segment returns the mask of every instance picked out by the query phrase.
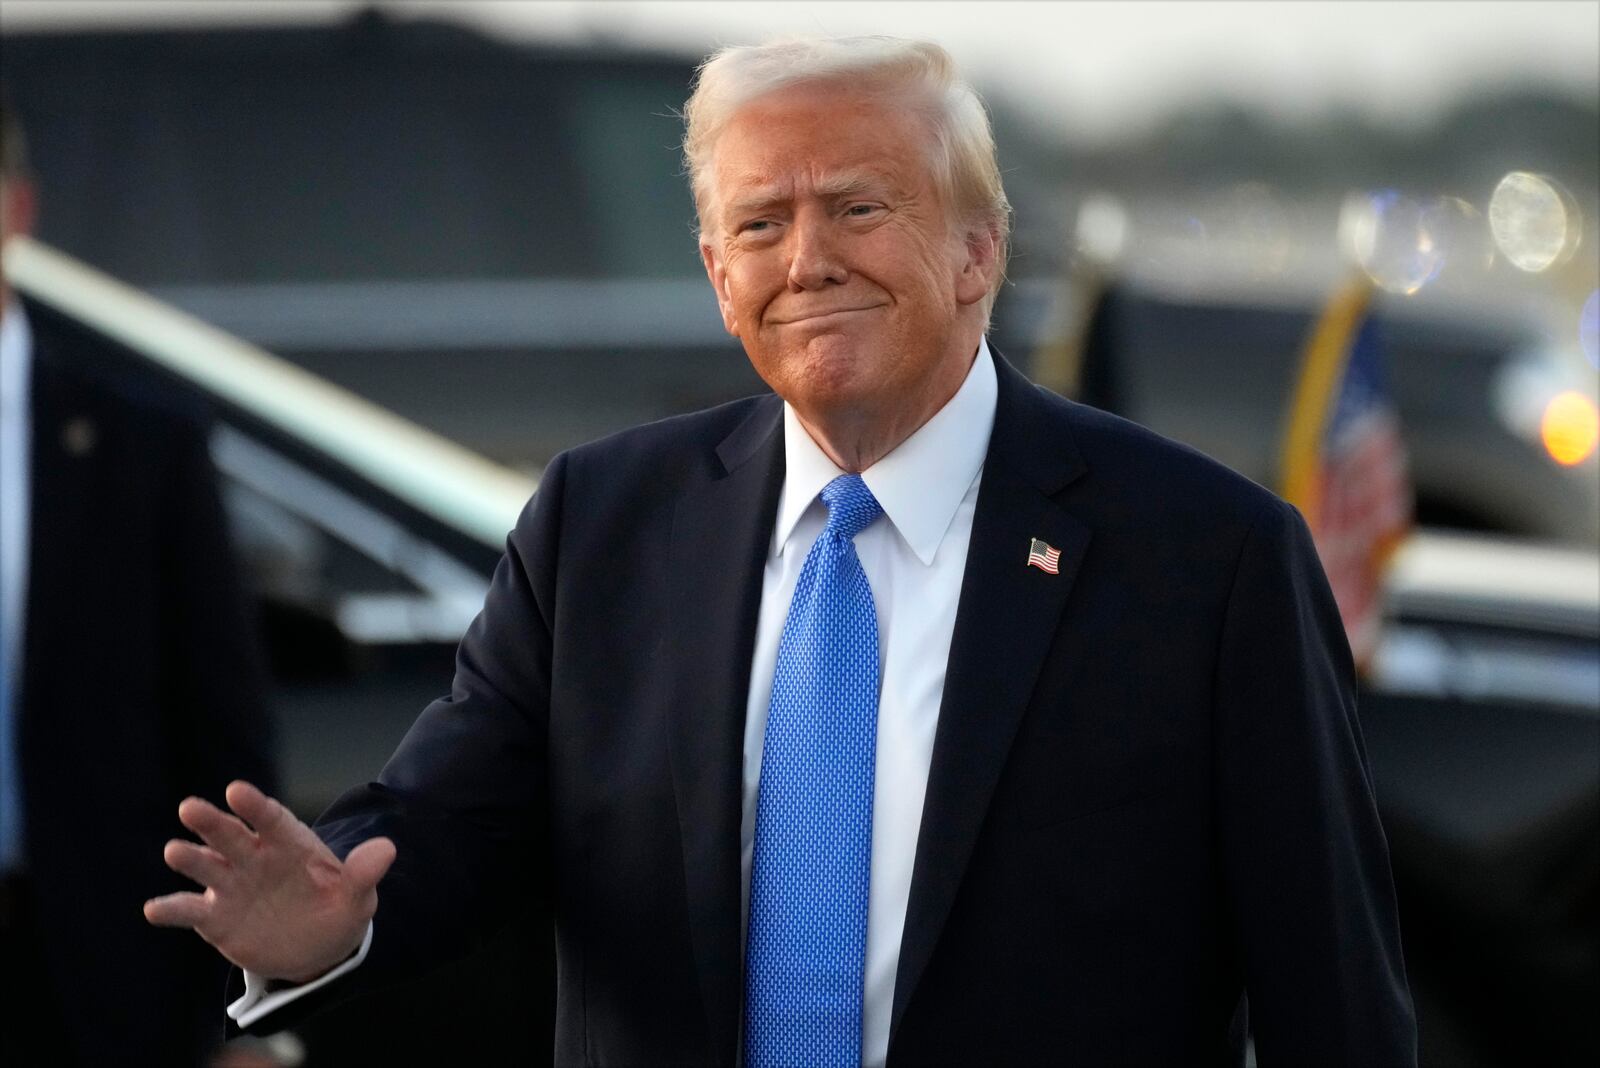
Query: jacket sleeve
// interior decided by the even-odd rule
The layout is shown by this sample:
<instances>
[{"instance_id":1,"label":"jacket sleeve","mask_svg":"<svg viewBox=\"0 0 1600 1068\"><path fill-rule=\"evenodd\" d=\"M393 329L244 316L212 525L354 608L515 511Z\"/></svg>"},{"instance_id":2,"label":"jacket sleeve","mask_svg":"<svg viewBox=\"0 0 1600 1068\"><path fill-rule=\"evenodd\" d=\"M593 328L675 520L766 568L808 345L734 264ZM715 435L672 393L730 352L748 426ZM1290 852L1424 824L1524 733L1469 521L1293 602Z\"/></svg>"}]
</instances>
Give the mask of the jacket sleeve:
<instances>
[{"instance_id":1,"label":"jacket sleeve","mask_svg":"<svg viewBox=\"0 0 1600 1068\"><path fill-rule=\"evenodd\" d=\"M565 464L558 456L512 532L481 611L460 643L451 693L425 708L375 782L345 793L318 822L315 828L340 857L371 836L388 835L397 845L397 859L380 886L371 951L358 973L364 977L408 975L464 954L504 924L517 906L548 897L547 727L551 677L555 579Z\"/></svg>"},{"instance_id":2,"label":"jacket sleeve","mask_svg":"<svg viewBox=\"0 0 1600 1068\"><path fill-rule=\"evenodd\" d=\"M1310 536L1297 511L1275 500L1258 515L1241 549L1224 623L1216 681L1218 816L1226 886L1260 1062L1265 1068L1280 1065L1408 1066L1416 1063L1415 1019L1404 972L1392 876L1356 711L1354 670L1338 613Z\"/></svg>"}]
</instances>

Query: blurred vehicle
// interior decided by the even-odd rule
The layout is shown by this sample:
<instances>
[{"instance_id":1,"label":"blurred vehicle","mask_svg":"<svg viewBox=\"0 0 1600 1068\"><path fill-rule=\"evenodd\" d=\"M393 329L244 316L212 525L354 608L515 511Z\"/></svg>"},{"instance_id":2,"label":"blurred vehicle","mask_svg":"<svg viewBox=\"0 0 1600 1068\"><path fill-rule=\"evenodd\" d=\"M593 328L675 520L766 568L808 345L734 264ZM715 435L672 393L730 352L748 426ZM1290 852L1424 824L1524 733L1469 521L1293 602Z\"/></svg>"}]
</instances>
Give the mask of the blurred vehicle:
<instances>
[{"instance_id":1,"label":"blurred vehicle","mask_svg":"<svg viewBox=\"0 0 1600 1068\"><path fill-rule=\"evenodd\" d=\"M302 818L313 819L344 788L375 777L423 706L449 690L455 644L482 603L493 568L534 482L27 238L18 237L6 248L6 275L15 288L109 339L104 358L121 362L116 373L157 376L193 393L217 418L211 446L245 573L258 602L272 679L268 705L277 721L284 799ZM488 944L469 948L466 958L379 998L356 1002L299 1025L305 1068L356 1063L498 1064L525 1060L549 1049L554 1007L554 939L535 900Z\"/></svg>"},{"instance_id":2,"label":"blurred vehicle","mask_svg":"<svg viewBox=\"0 0 1600 1068\"><path fill-rule=\"evenodd\" d=\"M1386 632L1362 697L1362 725L1392 855L1424 1065L1594 1064L1600 1053L1600 879L1600 560L1594 552L1529 542L1423 532L1402 550L1389 577Z\"/></svg>"},{"instance_id":3,"label":"blurred vehicle","mask_svg":"<svg viewBox=\"0 0 1600 1068\"><path fill-rule=\"evenodd\" d=\"M1543 437L1544 416L1557 396L1573 394L1594 411L1597 382L1576 345L1554 339L1536 323L1488 304L1379 297L1375 316L1415 487L1417 519L1424 525L1556 540L1590 548L1600 542L1600 462L1592 447L1577 463L1558 461ZM1057 299L1075 303L1078 312L1039 329L1030 353L1034 374L1075 398L1118 413L1195 447L1274 491L1281 491L1278 463L1286 414L1306 343L1329 291L1265 281L1245 288L1216 285L1171 287L1143 278L1123 277L1058 291ZM1016 303L1000 312L1042 321L1040 311L1017 308ZM1071 349L1064 369L1058 347Z\"/></svg>"}]
</instances>

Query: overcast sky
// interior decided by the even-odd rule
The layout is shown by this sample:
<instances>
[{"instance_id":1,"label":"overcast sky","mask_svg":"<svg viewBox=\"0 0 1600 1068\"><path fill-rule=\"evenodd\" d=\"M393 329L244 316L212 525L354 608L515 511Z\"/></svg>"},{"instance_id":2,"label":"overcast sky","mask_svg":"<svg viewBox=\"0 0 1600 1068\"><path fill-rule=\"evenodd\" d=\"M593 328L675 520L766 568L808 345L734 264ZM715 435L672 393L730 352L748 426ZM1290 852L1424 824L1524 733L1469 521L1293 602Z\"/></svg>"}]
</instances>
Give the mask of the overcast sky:
<instances>
[{"instance_id":1,"label":"overcast sky","mask_svg":"<svg viewBox=\"0 0 1600 1068\"><path fill-rule=\"evenodd\" d=\"M1336 106L1353 106L1393 124L1421 123L1463 93L1485 92L1507 84L1539 84L1593 100L1600 92L1600 3L1590 0L1559 2L1131 2L870 2L663 0L412 0L372 4L340 0L3 0L0 31L100 22L118 25L304 21L342 18L359 6L378 6L400 13L457 18L516 37L573 40L601 37L698 55L719 44L753 41L778 33L888 33L929 37L947 46L977 81L1025 102L1042 123L1092 137L1104 137L1144 125L1195 98L1221 95L1290 118Z\"/></svg>"}]
</instances>

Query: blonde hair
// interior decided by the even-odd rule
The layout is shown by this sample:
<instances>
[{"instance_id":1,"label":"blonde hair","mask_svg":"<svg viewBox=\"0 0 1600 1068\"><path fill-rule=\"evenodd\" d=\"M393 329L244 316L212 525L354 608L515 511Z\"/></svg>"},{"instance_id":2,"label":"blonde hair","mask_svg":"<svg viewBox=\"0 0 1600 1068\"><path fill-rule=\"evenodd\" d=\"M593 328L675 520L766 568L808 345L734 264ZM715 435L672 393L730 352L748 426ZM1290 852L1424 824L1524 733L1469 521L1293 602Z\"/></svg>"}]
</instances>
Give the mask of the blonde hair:
<instances>
[{"instance_id":1,"label":"blonde hair","mask_svg":"<svg viewBox=\"0 0 1600 1068\"><path fill-rule=\"evenodd\" d=\"M740 107L759 97L798 84L843 85L902 99L928 123L933 143L932 171L956 223L970 232L989 231L997 238L999 262L996 287L1003 276L1012 209L1003 188L987 111L974 89L960 77L951 55L935 43L879 36L796 38L759 45L721 48L699 67L685 109L684 160L704 237L710 200L710 166L716 140Z\"/></svg>"}]
</instances>

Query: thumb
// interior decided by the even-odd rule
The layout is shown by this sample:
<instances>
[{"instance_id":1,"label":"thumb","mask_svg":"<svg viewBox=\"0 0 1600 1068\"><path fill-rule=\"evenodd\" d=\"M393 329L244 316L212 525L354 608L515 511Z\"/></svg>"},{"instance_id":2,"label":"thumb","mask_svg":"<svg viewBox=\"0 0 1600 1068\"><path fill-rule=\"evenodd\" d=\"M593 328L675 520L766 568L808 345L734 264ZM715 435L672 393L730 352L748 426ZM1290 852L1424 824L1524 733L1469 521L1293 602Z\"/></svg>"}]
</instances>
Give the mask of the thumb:
<instances>
[{"instance_id":1,"label":"thumb","mask_svg":"<svg viewBox=\"0 0 1600 1068\"><path fill-rule=\"evenodd\" d=\"M374 889L387 872L396 857L397 850L391 839L384 837L378 837L362 842L349 853L344 863L344 873L355 891Z\"/></svg>"}]
</instances>

